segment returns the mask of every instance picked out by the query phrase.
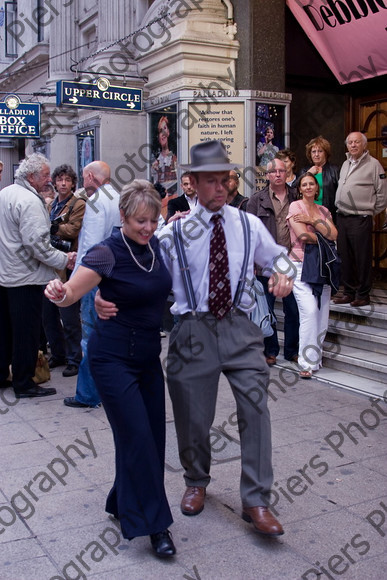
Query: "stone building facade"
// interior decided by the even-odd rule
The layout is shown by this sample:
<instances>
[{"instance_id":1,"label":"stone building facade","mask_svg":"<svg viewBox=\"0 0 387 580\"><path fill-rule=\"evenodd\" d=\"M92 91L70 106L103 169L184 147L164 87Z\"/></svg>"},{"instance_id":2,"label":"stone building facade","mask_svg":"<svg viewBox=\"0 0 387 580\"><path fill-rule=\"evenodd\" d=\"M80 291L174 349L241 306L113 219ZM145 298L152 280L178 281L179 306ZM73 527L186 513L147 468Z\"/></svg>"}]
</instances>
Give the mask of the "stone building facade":
<instances>
[{"instance_id":1,"label":"stone building facade","mask_svg":"<svg viewBox=\"0 0 387 580\"><path fill-rule=\"evenodd\" d=\"M41 151L50 158L52 167L64 162L72 164L80 176L83 163L90 158L104 160L111 165L117 188L134 176L150 177L157 152L152 151L155 127L152 111L157 110L168 119L169 111L182 112L197 94L207 95L204 101L224 102L239 95L245 102L243 127L234 129L241 139L241 153L235 161L250 162L254 155L254 133L257 121L253 95L272 111L283 103L282 145L290 146L297 152L300 168L305 164L305 143L320 133L331 141L333 148L332 162L339 164L344 160L344 134L358 123L357 107L371 95L375 102L380 102L383 78L342 86L338 84L289 11L284 0L117 0L0 0L0 101L8 94L17 94L23 102L41 103L42 114L40 139L24 139L0 136L0 158L4 162L3 185L11 183L19 160L33 151ZM94 84L101 75L112 84L142 89L144 105L142 112L58 106L56 102L56 81L76 81ZM174 143L180 161L186 161L189 139L185 131L179 131Z\"/></svg>"},{"instance_id":2,"label":"stone building facade","mask_svg":"<svg viewBox=\"0 0 387 580\"><path fill-rule=\"evenodd\" d=\"M111 84L143 89L144 100L178 90L191 89L210 84L215 77L226 87L230 86L230 72L234 80L239 44L235 37L236 30L231 2L218 0L97 0L19 0L3 3L0 48L0 101L8 94L17 94L22 102L40 102L42 112L40 139L0 138L0 156L4 163L3 184L11 183L19 160L34 151L40 151L49 157L52 167L65 162L71 164L80 174L85 158L85 150L91 149L91 158L104 160L111 165L119 187L132 172L121 169L147 142L147 113L88 108L57 106L56 101L56 82L62 80L92 83L99 77L105 77ZM150 159L146 158L146 163L131 164L137 176L148 176Z\"/></svg>"}]
</instances>

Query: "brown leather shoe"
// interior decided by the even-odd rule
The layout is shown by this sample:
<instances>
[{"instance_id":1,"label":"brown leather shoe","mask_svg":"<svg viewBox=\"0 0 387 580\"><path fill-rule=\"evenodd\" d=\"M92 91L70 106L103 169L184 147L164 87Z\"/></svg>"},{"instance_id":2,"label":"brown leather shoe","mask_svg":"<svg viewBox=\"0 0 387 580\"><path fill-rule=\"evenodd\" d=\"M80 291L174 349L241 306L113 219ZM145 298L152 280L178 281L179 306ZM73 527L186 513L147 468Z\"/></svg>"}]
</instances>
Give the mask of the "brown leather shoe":
<instances>
[{"instance_id":1,"label":"brown leather shoe","mask_svg":"<svg viewBox=\"0 0 387 580\"><path fill-rule=\"evenodd\" d=\"M276 357L273 355L269 355L271 356L266 357L266 361L269 367L270 366L274 366L276 363Z\"/></svg>"},{"instance_id":2,"label":"brown leather shoe","mask_svg":"<svg viewBox=\"0 0 387 580\"><path fill-rule=\"evenodd\" d=\"M338 305L347 304L351 303L354 299L354 296L351 296L344 294L340 297L334 298L333 299L334 304Z\"/></svg>"},{"instance_id":3,"label":"brown leather shoe","mask_svg":"<svg viewBox=\"0 0 387 580\"><path fill-rule=\"evenodd\" d=\"M368 297L364 299L357 299L351 302L350 305L353 307L361 307L368 306L370 303L370 298Z\"/></svg>"},{"instance_id":4,"label":"brown leather shoe","mask_svg":"<svg viewBox=\"0 0 387 580\"><path fill-rule=\"evenodd\" d=\"M204 507L204 503L206 492L206 487L188 486L183 496L181 503L181 510L184 515L190 516L194 516L199 514L203 511Z\"/></svg>"},{"instance_id":5,"label":"brown leather shoe","mask_svg":"<svg viewBox=\"0 0 387 580\"><path fill-rule=\"evenodd\" d=\"M278 521L271 513L267 507L259 506L249 508L243 507L242 518L245 522L253 523L256 531L264 535L271 536L276 536L283 535L284 531L282 525Z\"/></svg>"}]
</instances>

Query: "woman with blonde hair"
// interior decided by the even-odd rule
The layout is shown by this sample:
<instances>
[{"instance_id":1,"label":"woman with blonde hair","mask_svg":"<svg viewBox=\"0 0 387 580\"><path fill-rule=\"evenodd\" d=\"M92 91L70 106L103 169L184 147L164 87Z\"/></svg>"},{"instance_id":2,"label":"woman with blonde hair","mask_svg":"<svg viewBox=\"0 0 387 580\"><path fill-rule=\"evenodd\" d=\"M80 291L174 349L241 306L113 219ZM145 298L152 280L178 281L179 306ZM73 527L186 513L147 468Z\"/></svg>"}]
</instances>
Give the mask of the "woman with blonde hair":
<instances>
[{"instance_id":1,"label":"woman with blonde hair","mask_svg":"<svg viewBox=\"0 0 387 580\"><path fill-rule=\"evenodd\" d=\"M120 520L123 536L128 539L149 534L152 546L157 556L166 558L175 554L175 548L168 527L173 522L164 487L165 419L164 379L160 361L160 328L165 303L171 287L171 278L161 258L157 238L153 235L157 227L161 206L160 196L148 181L135 180L122 189L119 203L122 227L114 229L111 236L88 251L74 275L64 284L58 279L52 280L46 287L45 296L59 306L69 306L97 285L103 298L118 305L116 316L106 320L97 319L96 325L88 343L88 352L91 371L113 432L116 454L116 474L114 484L107 498L106 510Z\"/></svg>"}]
</instances>

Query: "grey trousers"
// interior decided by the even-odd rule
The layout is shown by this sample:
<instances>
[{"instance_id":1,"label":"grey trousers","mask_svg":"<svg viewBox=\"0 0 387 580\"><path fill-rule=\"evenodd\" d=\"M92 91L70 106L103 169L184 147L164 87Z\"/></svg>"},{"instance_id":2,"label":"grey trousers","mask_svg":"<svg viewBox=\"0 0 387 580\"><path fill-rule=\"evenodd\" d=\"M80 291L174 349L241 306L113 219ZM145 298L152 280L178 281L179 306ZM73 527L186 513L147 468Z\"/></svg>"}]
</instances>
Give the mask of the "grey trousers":
<instances>
[{"instance_id":1,"label":"grey trousers","mask_svg":"<svg viewBox=\"0 0 387 580\"><path fill-rule=\"evenodd\" d=\"M220 372L224 373L230 384L236 403L241 445L241 473L240 490L243 507L266 506L273 479L271 456L271 432L269 411L267 405L267 388L269 377L269 370L263 354L263 338L260 329L243 313L236 311L219 321L210 314L184 315L171 332L167 365L167 379L174 412L180 459L185 472L185 481L188 486L207 486L210 481L211 448L210 443L210 429L214 419Z\"/></svg>"}]
</instances>

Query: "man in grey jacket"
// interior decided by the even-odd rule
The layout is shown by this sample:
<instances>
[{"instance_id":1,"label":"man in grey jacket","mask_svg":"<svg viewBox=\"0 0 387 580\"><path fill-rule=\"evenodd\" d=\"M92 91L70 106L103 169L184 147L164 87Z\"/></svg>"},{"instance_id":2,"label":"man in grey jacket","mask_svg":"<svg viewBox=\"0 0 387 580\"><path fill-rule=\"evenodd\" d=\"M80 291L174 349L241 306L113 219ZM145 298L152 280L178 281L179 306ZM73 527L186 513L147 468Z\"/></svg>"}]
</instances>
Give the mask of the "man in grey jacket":
<instances>
[{"instance_id":1,"label":"man in grey jacket","mask_svg":"<svg viewBox=\"0 0 387 580\"><path fill-rule=\"evenodd\" d=\"M257 216L265 226L277 243L291 250L291 244L288 223L286 219L290 204L297 199L297 191L286 184L286 167L284 161L280 159L274 159L267 164L268 185L251 196L247 203L247 212ZM282 299L282 303L284 315L284 359L294 362L298 362L299 330L299 318L298 307L292 292ZM280 350L276 326L273 326L273 335L264 339L264 352L267 364L272 367L275 363ZM258 268L257 275L264 288L269 308L273 311L276 298L268 289L268 277L262 276L262 272Z\"/></svg>"},{"instance_id":2,"label":"man in grey jacket","mask_svg":"<svg viewBox=\"0 0 387 580\"><path fill-rule=\"evenodd\" d=\"M35 154L22 161L16 173L14 184L3 189L0 194L0 387L12 386L7 379L9 372L9 365L12 364L12 382L16 398L39 397L55 394L56 390L52 388L43 388L33 382L32 378L35 374L41 327L43 290L46 285L55 275L54 270L74 266L75 253L67 254L54 248L50 243L50 221L44 200L40 193L45 186L51 181L49 163L43 155Z\"/></svg>"},{"instance_id":3,"label":"man in grey jacket","mask_svg":"<svg viewBox=\"0 0 387 580\"><path fill-rule=\"evenodd\" d=\"M346 139L346 145L348 150L347 159L342 165L336 196L338 240L338 251L342 261L342 282L344 286L344 295L334 299L334 304L345 304L349 303L354 307L360 307L367 306L370 302L370 294L372 283L372 255L373 251L372 240L373 217L382 211L387 205L387 182L384 170L378 160L372 157L367 149L367 139L365 135L359 132L351 132Z\"/></svg>"}]
</instances>

